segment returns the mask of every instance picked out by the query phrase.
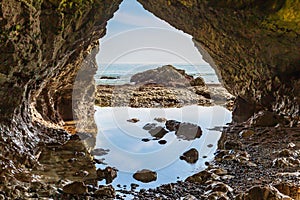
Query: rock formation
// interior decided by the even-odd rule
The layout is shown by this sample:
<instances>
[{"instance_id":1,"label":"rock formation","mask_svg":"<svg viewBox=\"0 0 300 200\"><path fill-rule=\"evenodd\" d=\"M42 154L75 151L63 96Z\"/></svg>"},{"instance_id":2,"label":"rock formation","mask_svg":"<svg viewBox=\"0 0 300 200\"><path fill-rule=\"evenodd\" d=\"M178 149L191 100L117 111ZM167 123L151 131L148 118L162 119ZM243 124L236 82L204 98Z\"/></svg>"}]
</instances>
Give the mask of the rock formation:
<instances>
[{"instance_id":1,"label":"rock formation","mask_svg":"<svg viewBox=\"0 0 300 200\"><path fill-rule=\"evenodd\" d=\"M178 69L171 65L166 65L164 66L138 73L132 76L130 80L131 82L135 82L137 84L157 84L165 86L174 87L179 87L198 86L205 86L204 80L200 77L199 77L195 79L191 76L185 73L185 70Z\"/></svg>"},{"instance_id":2,"label":"rock formation","mask_svg":"<svg viewBox=\"0 0 300 200\"><path fill-rule=\"evenodd\" d=\"M253 107L249 115L260 109L265 109L278 112L297 123L299 119L300 90L299 85L300 82L299 77L300 53L300 2L287 0L277 1L268 0L263 2L259 1L227 1L211 0L207 1L185 0L172 1L156 0L152 1L142 0L138 0L146 9L153 13L158 17L165 20L173 26L193 36L195 44L204 57L215 69L220 79L228 91L244 100L247 106L240 108L243 110ZM236 114L240 111L236 109Z\"/></svg>"},{"instance_id":3,"label":"rock formation","mask_svg":"<svg viewBox=\"0 0 300 200\"><path fill-rule=\"evenodd\" d=\"M92 119L94 86L92 77L95 70L95 56L98 46L98 39L104 35L106 23L117 9L122 0L95 0L77 1L41 0L37 1L21 0L0 0L0 90L1 98L0 105L0 145L0 173L1 191L9 198L20 198L13 193L5 193L5 191L17 191L11 186L31 180L26 169L35 166L40 152L39 147L47 143L58 144L68 139L64 131L60 129L65 120L82 119L78 126L79 131L93 131L94 126L92 121L85 119ZM138 0L144 7L160 18L165 20L175 27L193 36L195 44L204 57L215 69L224 86L233 94L237 96L235 115L238 122L240 113L245 120L259 110L267 110L282 115L290 121L290 126L299 124L300 84L299 74L300 54L300 2L289 0L267 1L251 0L246 1L218 0L197 1L193 0ZM93 137L87 137L92 139L86 142L93 146ZM85 70L77 76L80 68Z\"/></svg>"},{"instance_id":4,"label":"rock formation","mask_svg":"<svg viewBox=\"0 0 300 200\"><path fill-rule=\"evenodd\" d=\"M33 167L40 152L37 144L63 142L67 137L61 127L63 120L73 120L72 105L72 98L76 100L73 106L81 111L74 114L78 119L82 116L92 119L93 111L93 102L92 98L94 93L93 76L95 69L95 54L98 50L98 39L104 35L106 23L117 9L121 0L106 1L100 0L78 1L56 1L50 0L34 1L0 0L0 7L0 89L1 99L0 106L0 128L1 132L0 143L1 176L5 176L8 183L12 179L19 179L8 174L22 173L26 171L25 167ZM93 129L94 125L90 119L87 125L82 124L81 128ZM81 68L86 70L82 73L86 76L81 79L76 76ZM72 95L74 85L82 90ZM95 140L91 139L87 142L92 146ZM80 103L83 99L91 104Z\"/></svg>"}]
</instances>

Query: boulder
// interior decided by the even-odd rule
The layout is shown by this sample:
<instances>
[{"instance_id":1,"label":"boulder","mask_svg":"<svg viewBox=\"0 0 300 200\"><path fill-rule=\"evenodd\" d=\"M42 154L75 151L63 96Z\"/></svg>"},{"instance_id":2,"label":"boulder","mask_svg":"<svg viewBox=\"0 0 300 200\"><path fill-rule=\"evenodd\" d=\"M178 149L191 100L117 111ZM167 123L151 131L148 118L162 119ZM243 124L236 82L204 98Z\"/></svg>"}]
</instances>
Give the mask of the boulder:
<instances>
[{"instance_id":1,"label":"boulder","mask_svg":"<svg viewBox=\"0 0 300 200\"><path fill-rule=\"evenodd\" d=\"M115 168L109 167L104 168L106 169L97 169L97 177L99 181L103 180L104 179L106 180L106 184L110 184L117 176L117 170Z\"/></svg>"},{"instance_id":2,"label":"boulder","mask_svg":"<svg viewBox=\"0 0 300 200\"><path fill-rule=\"evenodd\" d=\"M73 182L64 186L63 188L63 192L67 194L79 195L84 194L88 192L87 186L82 182L74 181L76 182Z\"/></svg>"},{"instance_id":3,"label":"boulder","mask_svg":"<svg viewBox=\"0 0 300 200\"><path fill-rule=\"evenodd\" d=\"M167 129L170 131L175 131L176 136L181 139L188 140L193 140L197 138L200 138L202 134L202 130L201 130L200 126L199 126L195 124L184 122L179 122L175 120L167 120L165 124Z\"/></svg>"},{"instance_id":4,"label":"boulder","mask_svg":"<svg viewBox=\"0 0 300 200\"><path fill-rule=\"evenodd\" d=\"M196 183L203 184L207 181L212 179L212 174L214 174L205 170L203 171L202 171L193 175L188 177L185 181L187 182Z\"/></svg>"},{"instance_id":5,"label":"boulder","mask_svg":"<svg viewBox=\"0 0 300 200\"><path fill-rule=\"evenodd\" d=\"M275 187L271 186L255 186L251 188L246 192L241 194L236 197L235 200L283 200L281 199L288 200L292 200L292 198L279 192Z\"/></svg>"},{"instance_id":6,"label":"boulder","mask_svg":"<svg viewBox=\"0 0 300 200\"><path fill-rule=\"evenodd\" d=\"M190 82L191 86L205 86L205 83L203 79L204 78L198 77L197 78L193 80Z\"/></svg>"},{"instance_id":7,"label":"boulder","mask_svg":"<svg viewBox=\"0 0 300 200\"><path fill-rule=\"evenodd\" d=\"M187 162L192 164L197 162L199 155L198 151L194 148L191 149L183 153L182 157L181 155L180 158L181 160L185 160Z\"/></svg>"},{"instance_id":8,"label":"boulder","mask_svg":"<svg viewBox=\"0 0 300 200\"><path fill-rule=\"evenodd\" d=\"M168 133L168 131L163 128L164 127L158 126L157 127L150 129L149 132L152 136L158 139L160 139L164 137L164 135Z\"/></svg>"},{"instance_id":9,"label":"boulder","mask_svg":"<svg viewBox=\"0 0 300 200\"><path fill-rule=\"evenodd\" d=\"M108 186L100 186L100 188L94 192L94 194L96 197L100 197L115 198L116 194L115 196L115 191L113 187L110 185Z\"/></svg>"},{"instance_id":10,"label":"boulder","mask_svg":"<svg viewBox=\"0 0 300 200\"><path fill-rule=\"evenodd\" d=\"M157 173L153 171L146 169L142 169L144 170L137 171L137 172L133 174L133 178L144 183L153 182L151 181L156 181L157 179Z\"/></svg>"},{"instance_id":11,"label":"boulder","mask_svg":"<svg viewBox=\"0 0 300 200\"><path fill-rule=\"evenodd\" d=\"M199 77L195 79L191 76L186 74L184 70L176 69L174 66L170 65L164 65L166 66L159 67L155 69L148 70L140 73L138 73L132 76L130 81L135 83L138 84L154 84L171 87L186 87L194 85L203 85L204 83L203 79Z\"/></svg>"}]
</instances>

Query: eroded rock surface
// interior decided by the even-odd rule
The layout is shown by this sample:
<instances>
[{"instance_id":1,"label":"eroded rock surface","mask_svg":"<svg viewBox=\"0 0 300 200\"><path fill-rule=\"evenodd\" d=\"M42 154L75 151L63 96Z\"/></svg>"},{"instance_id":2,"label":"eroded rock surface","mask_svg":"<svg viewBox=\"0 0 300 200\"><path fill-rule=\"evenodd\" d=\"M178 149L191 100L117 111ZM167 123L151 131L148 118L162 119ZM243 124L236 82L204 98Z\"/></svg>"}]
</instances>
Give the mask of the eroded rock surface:
<instances>
[{"instance_id":1,"label":"eroded rock surface","mask_svg":"<svg viewBox=\"0 0 300 200\"><path fill-rule=\"evenodd\" d=\"M294 120L296 124L299 119L299 110L300 84L299 75L300 55L295 52L300 52L300 15L300 2L294 2L289 0L277 1L268 0L263 2L259 1L240 1L210 0L206 1L186 0L167 1L161 0L148 1L146 0L138 0L145 8L160 18L163 19L175 27L193 36L196 45L206 61L215 69L219 77L228 91L244 100L248 105L248 109L254 108L248 117L249 117L256 111L262 108L275 111L286 116L290 120Z\"/></svg>"}]
</instances>

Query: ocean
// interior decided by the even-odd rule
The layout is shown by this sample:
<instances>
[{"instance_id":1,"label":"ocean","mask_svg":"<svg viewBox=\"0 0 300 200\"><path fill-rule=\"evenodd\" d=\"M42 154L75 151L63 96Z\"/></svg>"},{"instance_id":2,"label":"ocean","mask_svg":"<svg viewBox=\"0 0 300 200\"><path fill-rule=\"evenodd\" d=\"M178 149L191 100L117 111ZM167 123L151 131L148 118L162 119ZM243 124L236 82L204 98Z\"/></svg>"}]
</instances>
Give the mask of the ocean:
<instances>
[{"instance_id":1,"label":"ocean","mask_svg":"<svg viewBox=\"0 0 300 200\"><path fill-rule=\"evenodd\" d=\"M130 83L131 76L137 73L163 66L162 64L109 64L111 65L105 64L98 64L98 69L94 77L97 85L105 84L106 85L118 85ZM197 65L177 64L173 64L174 67L185 70L187 74L194 76L194 78L201 76L207 84L216 84L220 83L214 71L209 64L203 65ZM110 77L114 77L118 79L100 79L104 76Z\"/></svg>"}]
</instances>

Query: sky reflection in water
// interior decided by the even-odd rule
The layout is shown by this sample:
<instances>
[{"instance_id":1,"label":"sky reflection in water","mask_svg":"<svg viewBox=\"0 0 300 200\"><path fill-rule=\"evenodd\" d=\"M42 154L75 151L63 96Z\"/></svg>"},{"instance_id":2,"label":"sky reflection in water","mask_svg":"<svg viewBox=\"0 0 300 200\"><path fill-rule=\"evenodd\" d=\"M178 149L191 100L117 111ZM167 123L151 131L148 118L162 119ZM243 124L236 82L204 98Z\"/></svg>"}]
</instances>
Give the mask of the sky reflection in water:
<instances>
[{"instance_id":1,"label":"sky reflection in water","mask_svg":"<svg viewBox=\"0 0 300 200\"><path fill-rule=\"evenodd\" d=\"M114 180L113 185L121 184L122 185L130 185L130 183L136 183L140 185L140 188L146 188L155 187L162 184L176 181L178 176L183 179L205 168L204 162L212 160L216 148L217 142L220 136L220 132L213 130L207 130L215 127L222 126L231 121L231 112L224 108L219 106L206 107L193 105L180 108L140 108L118 107L96 107L95 119L98 129L96 148L102 148L110 150L108 154L97 158L105 158L105 162L110 166L115 167L119 170L118 177ZM149 134L151 133L141 128L148 123L156 123L164 128L164 123L159 123L153 119L157 117L163 117L169 120L172 119L182 122L188 122L199 125L203 132L201 137L192 141L188 141L177 138L174 132L167 133L162 139L167 140L166 144L162 145ZM132 178L132 173L142 169L148 169L156 171L158 175L157 181L145 184L137 181ZM193 147L199 151L199 160L194 164L189 164L182 160L179 160L179 155ZM138 118L140 121L133 123L126 121L132 118ZM142 142L143 138L152 139L148 142ZM100 168L105 168L105 165L96 165ZM213 144L213 147L208 147L209 144ZM208 158L201 158L206 155Z\"/></svg>"}]
</instances>

